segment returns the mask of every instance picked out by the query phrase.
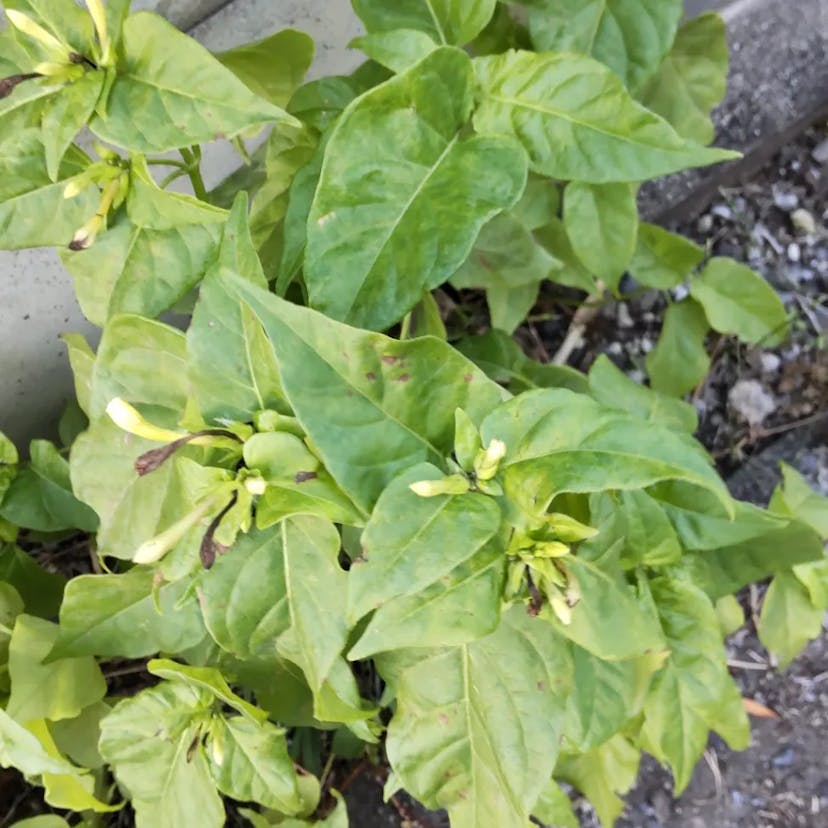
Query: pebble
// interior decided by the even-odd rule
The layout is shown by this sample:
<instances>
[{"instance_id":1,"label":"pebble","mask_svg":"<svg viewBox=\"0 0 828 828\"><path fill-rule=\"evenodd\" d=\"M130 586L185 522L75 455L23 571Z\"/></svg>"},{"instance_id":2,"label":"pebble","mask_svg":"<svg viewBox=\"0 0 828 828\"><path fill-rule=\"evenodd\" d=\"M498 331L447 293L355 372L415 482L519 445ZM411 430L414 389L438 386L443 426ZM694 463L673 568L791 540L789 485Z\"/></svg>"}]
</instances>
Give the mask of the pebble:
<instances>
[{"instance_id":1,"label":"pebble","mask_svg":"<svg viewBox=\"0 0 828 828\"><path fill-rule=\"evenodd\" d=\"M812 150L812 156L814 160L823 165L828 164L828 138L825 139Z\"/></svg>"},{"instance_id":2,"label":"pebble","mask_svg":"<svg viewBox=\"0 0 828 828\"><path fill-rule=\"evenodd\" d=\"M801 250L800 245L795 242L793 242L788 245L787 250L787 257L789 261L796 263L801 260Z\"/></svg>"},{"instance_id":3,"label":"pebble","mask_svg":"<svg viewBox=\"0 0 828 828\"><path fill-rule=\"evenodd\" d=\"M771 763L775 768L785 768L790 767L794 764L795 758L795 751L790 747L786 747L772 756Z\"/></svg>"},{"instance_id":4,"label":"pebble","mask_svg":"<svg viewBox=\"0 0 828 828\"><path fill-rule=\"evenodd\" d=\"M763 373L770 374L776 373L779 369L781 365L781 358L776 354L768 352L762 352L760 356L761 365Z\"/></svg>"},{"instance_id":5,"label":"pebble","mask_svg":"<svg viewBox=\"0 0 828 828\"><path fill-rule=\"evenodd\" d=\"M698 232L704 234L708 233L712 230L713 224L713 217L709 214L704 214L698 221L697 226Z\"/></svg>"},{"instance_id":6,"label":"pebble","mask_svg":"<svg viewBox=\"0 0 828 828\"><path fill-rule=\"evenodd\" d=\"M654 344L650 338L644 337L640 341L641 351L645 354L649 353L654 349Z\"/></svg>"},{"instance_id":7,"label":"pebble","mask_svg":"<svg viewBox=\"0 0 828 828\"><path fill-rule=\"evenodd\" d=\"M672 292L674 300L678 303L688 296L690 292L688 286L682 284L675 287Z\"/></svg>"},{"instance_id":8,"label":"pebble","mask_svg":"<svg viewBox=\"0 0 828 828\"><path fill-rule=\"evenodd\" d=\"M732 409L751 426L758 426L772 413L776 410L777 405L774 399L757 380L741 380L733 385L728 395L728 401Z\"/></svg>"},{"instance_id":9,"label":"pebble","mask_svg":"<svg viewBox=\"0 0 828 828\"><path fill-rule=\"evenodd\" d=\"M619 327L624 328L632 328L635 324L630 314L628 307L626 303L619 303L616 316Z\"/></svg>"},{"instance_id":10,"label":"pebble","mask_svg":"<svg viewBox=\"0 0 828 828\"><path fill-rule=\"evenodd\" d=\"M802 208L793 211L791 215L791 220L794 227L799 231L805 234L814 234L816 231L816 221L810 212Z\"/></svg>"},{"instance_id":11,"label":"pebble","mask_svg":"<svg viewBox=\"0 0 828 828\"><path fill-rule=\"evenodd\" d=\"M726 205L716 205L711 209L711 214L725 220L730 220L733 215L731 208Z\"/></svg>"},{"instance_id":12,"label":"pebble","mask_svg":"<svg viewBox=\"0 0 828 828\"><path fill-rule=\"evenodd\" d=\"M621 343L617 341L611 342L606 349L606 353L614 355L621 355L623 352L623 348Z\"/></svg>"},{"instance_id":13,"label":"pebble","mask_svg":"<svg viewBox=\"0 0 828 828\"><path fill-rule=\"evenodd\" d=\"M799 204L799 200L796 194L782 190L774 186L773 191L773 200L776 207L785 212L790 212L796 209Z\"/></svg>"}]
</instances>

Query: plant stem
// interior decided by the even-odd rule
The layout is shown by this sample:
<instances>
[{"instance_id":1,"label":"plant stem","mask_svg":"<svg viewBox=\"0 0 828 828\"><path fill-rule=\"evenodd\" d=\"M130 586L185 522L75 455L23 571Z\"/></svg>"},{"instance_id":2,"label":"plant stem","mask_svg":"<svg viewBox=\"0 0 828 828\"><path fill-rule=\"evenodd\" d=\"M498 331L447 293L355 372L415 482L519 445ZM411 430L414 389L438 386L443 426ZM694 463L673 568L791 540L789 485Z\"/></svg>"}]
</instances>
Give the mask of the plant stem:
<instances>
[{"instance_id":1,"label":"plant stem","mask_svg":"<svg viewBox=\"0 0 828 828\"><path fill-rule=\"evenodd\" d=\"M179 152L186 163L186 170L191 182L195 196L202 201L207 201L207 191L201 173L199 163L201 154L199 148L193 148L192 150L185 148L180 148Z\"/></svg>"},{"instance_id":2,"label":"plant stem","mask_svg":"<svg viewBox=\"0 0 828 828\"><path fill-rule=\"evenodd\" d=\"M177 167L186 173L188 166L185 162L174 159L158 158L148 159L145 160L148 165L172 166Z\"/></svg>"}]
</instances>

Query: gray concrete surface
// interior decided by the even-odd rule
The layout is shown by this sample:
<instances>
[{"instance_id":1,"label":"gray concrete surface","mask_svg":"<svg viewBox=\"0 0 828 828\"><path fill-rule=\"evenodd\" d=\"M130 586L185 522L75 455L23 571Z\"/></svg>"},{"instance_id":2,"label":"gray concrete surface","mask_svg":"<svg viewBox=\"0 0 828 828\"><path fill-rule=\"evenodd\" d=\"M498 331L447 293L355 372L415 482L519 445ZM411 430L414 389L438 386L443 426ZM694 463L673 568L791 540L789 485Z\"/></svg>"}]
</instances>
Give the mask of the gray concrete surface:
<instances>
[{"instance_id":1,"label":"gray concrete surface","mask_svg":"<svg viewBox=\"0 0 828 828\"><path fill-rule=\"evenodd\" d=\"M721 6L729 24L732 51L730 92L717 117L720 145L751 151L762 138L778 135L817 106L828 90L828 0L687 0L688 16ZM60 410L71 394L71 381L59 334L66 331L82 331L94 339L95 331L83 318L74 299L71 281L53 251L40 250L9 253L0 251L0 377L3 391L0 395L0 428L18 442L52 432ZM134 0L133 7L159 10L184 29L201 20L191 32L210 49L221 50L289 26L308 31L317 42L317 56L311 76L349 71L361 58L345 46L360 30L347 0ZM715 183L718 171L669 179L664 185L648 189L643 206L649 215L663 214ZM238 162L229 145L214 145L205 155L205 177L209 186L220 181Z\"/></svg>"}]
</instances>

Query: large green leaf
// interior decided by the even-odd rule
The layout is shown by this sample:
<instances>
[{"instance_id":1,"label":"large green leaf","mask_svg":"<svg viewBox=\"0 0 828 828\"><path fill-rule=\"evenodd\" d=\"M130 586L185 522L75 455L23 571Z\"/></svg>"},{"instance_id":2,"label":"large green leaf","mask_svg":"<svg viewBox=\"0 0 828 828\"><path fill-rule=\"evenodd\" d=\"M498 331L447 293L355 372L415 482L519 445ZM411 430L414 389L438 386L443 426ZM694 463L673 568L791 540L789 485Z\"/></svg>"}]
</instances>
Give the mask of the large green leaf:
<instances>
[{"instance_id":1,"label":"large green leaf","mask_svg":"<svg viewBox=\"0 0 828 828\"><path fill-rule=\"evenodd\" d=\"M526 390L548 387L562 387L578 392L585 392L589 389L587 380L581 372L566 366L540 363L528 357L514 340L502 331L492 330L483 335L465 338L456 343L457 349L481 368L490 378L504 386L515 395Z\"/></svg>"},{"instance_id":2,"label":"large green leaf","mask_svg":"<svg viewBox=\"0 0 828 828\"><path fill-rule=\"evenodd\" d=\"M564 192L563 211L565 229L574 252L591 273L600 278L606 286L615 291L635 251L638 222L638 213L636 201L636 188L629 184L591 184L574 180L568 184Z\"/></svg>"},{"instance_id":3,"label":"large green leaf","mask_svg":"<svg viewBox=\"0 0 828 828\"><path fill-rule=\"evenodd\" d=\"M473 77L470 59L458 49L443 47L403 73L357 99L341 117L328 142L320 180L309 217L305 277L311 305L331 316L366 328L383 329L392 325L417 303L424 292L444 283L466 259L481 227L497 213L514 205L526 183L526 157L516 142L496 136L461 136L473 106Z\"/></svg>"},{"instance_id":4,"label":"large green leaf","mask_svg":"<svg viewBox=\"0 0 828 828\"><path fill-rule=\"evenodd\" d=\"M60 636L50 657L55 658L84 655L139 658L161 652L177 653L197 644L205 634L195 596L186 594L190 587L185 580L158 585L153 570L138 567L122 575L89 575L76 577L69 582L60 611Z\"/></svg>"},{"instance_id":5,"label":"large green leaf","mask_svg":"<svg viewBox=\"0 0 828 828\"><path fill-rule=\"evenodd\" d=\"M642 222L639 226L637 245L633 258L629 265L629 271L638 283L646 287L662 290L670 289L682 283L700 263L704 257L704 249L686 238L663 229L659 226Z\"/></svg>"},{"instance_id":6,"label":"large green leaf","mask_svg":"<svg viewBox=\"0 0 828 828\"><path fill-rule=\"evenodd\" d=\"M201 606L209 632L221 647L243 658L253 656L278 647L279 653L300 666L314 691L320 689L345 645L348 629L345 617L347 594L347 576L338 563L339 537L332 524L316 517L297 517L286 519L271 529L251 532L219 559L201 583Z\"/></svg>"},{"instance_id":7,"label":"large green leaf","mask_svg":"<svg viewBox=\"0 0 828 828\"><path fill-rule=\"evenodd\" d=\"M189 196L161 190L152 180L145 165L135 160L125 215L119 217L111 228L86 249L79 251L62 251L63 262L73 277L80 304L87 318L101 326L117 313L137 313L153 317L168 309L186 294L202 277L212 261L227 213Z\"/></svg>"},{"instance_id":8,"label":"large green leaf","mask_svg":"<svg viewBox=\"0 0 828 828\"><path fill-rule=\"evenodd\" d=\"M780 464L783 478L781 486L775 490L768 509L777 513L790 515L810 526L824 538L828 540L828 498L814 491L803 476L791 466L784 462Z\"/></svg>"},{"instance_id":9,"label":"large green leaf","mask_svg":"<svg viewBox=\"0 0 828 828\"><path fill-rule=\"evenodd\" d=\"M695 410L691 405L662 394L637 383L624 374L606 355L601 355L593 364L589 372L589 392L599 402L608 407L621 409L647 420L680 431L694 432L698 424L698 418Z\"/></svg>"},{"instance_id":10,"label":"large green leaf","mask_svg":"<svg viewBox=\"0 0 828 828\"><path fill-rule=\"evenodd\" d=\"M680 29L673 45L657 72L641 90L641 99L647 107L669 121L680 135L704 145L713 140L715 130L710 117L710 110L723 99L726 91L728 71L728 49L726 24L718 14L708 12L685 23Z\"/></svg>"},{"instance_id":11,"label":"large green leaf","mask_svg":"<svg viewBox=\"0 0 828 828\"><path fill-rule=\"evenodd\" d=\"M529 18L532 40L538 51L569 52L580 52L591 55L608 66L634 91L655 72L673 42L683 10L682 0L542 0L532 4Z\"/></svg>"},{"instance_id":12,"label":"large green leaf","mask_svg":"<svg viewBox=\"0 0 828 828\"><path fill-rule=\"evenodd\" d=\"M710 358L705 347L705 340L710 329L704 310L694 299L688 298L680 302L669 305L666 311L659 341L654 349L647 355L646 366L653 388L664 394L680 397L697 386L703 381L710 367Z\"/></svg>"},{"instance_id":13,"label":"large green leaf","mask_svg":"<svg viewBox=\"0 0 828 828\"><path fill-rule=\"evenodd\" d=\"M93 131L103 139L136 152L161 152L221 138L231 138L250 127L272 121L287 124L296 122L287 113L252 93L246 85L199 44L179 31L159 16L148 12L139 12L126 18L123 29L123 59L108 98L105 114L99 111L90 124ZM140 122L136 121L135 113L140 113Z\"/></svg>"},{"instance_id":14,"label":"large green leaf","mask_svg":"<svg viewBox=\"0 0 828 828\"><path fill-rule=\"evenodd\" d=\"M566 230L563 220L556 217L551 217L544 226L537 229L534 234L536 240L562 263L562 267L549 276L554 282L592 294L602 293L598 286L596 277L584 265L575 253Z\"/></svg>"},{"instance_id":15,"label":"large green leaf","mask_svg":"<svg viewBox=\"0 0 828 828\"><path fill-rule=\"evenodd\" d=\"M177 682L164 682L120 703L102 722L100 750L118 780L129 792L138 828L179 828L197 819L198 825L207 828L221 828L225 823L225 814L202 749L198 746L199 724L205 721L213 704L213 696L208 692ZM191 751L195 738L197 746Z\"/></svg>"},{"instance_id":16,"label":"large green leaf","mask_svg":"<svg viewBox=\"0 0 828 828\"><path fill-rule=\"evenodd\" d=\"M64 199L65 179L82 171L83 165L77 153L68 154L58 170L58 182L51 181L47 170L45 150L39 128L18 129L12 140L3 141L0 157L0 244L4 250L46 246L64 247L70 243L75 232L95 213L100 196L96 187L89 187L72 199ZM24 100L39 103L35 95L30 94ZM0 108L0 117L5 118L10 116Z\"/></svg>"},{"instance_id":17,"label":"large green leaf","mask_svg":"<svg viewBox=\"0 0 828 828\"><path fill-rule=\"evenodd\" d=\"M709 598L694 584L666 576L652 580L651 587L671 653L665 665L655 677L644 707L644 722L642 734L645 749L661 761L668 761L673 770L677 792L682 791L689 782L693 770L707 743L709 728L717 729L734 749L743 749L749 743L749 725L741 703L734 705L732 697L740 698L727 669L725 652L715 609Z\"/></svg>"},{"instance_id":18,"label":"large green leaf","mask_svg":"<svg viewBox=\"0 0 828 828\"><path fill-rule=\"evenodd\" d=\"M552 773L573 668L565 644L541 621L528 617L524 609L516 607L504 615L500 628L489 636L465 646L429 653L404 671L397 688L397 709L388 728L387 749L393 771L406 790L430 807L447 807L455 828L474 828L489 824L504 828L525 828L530 812Z\"/></svg>"},{"instance_id":19,"label":"large green leaf","mask_svg":"<svg viewBox=\"0 0 828 828\"><path fill-rule=\"evenodd\" d=\"M246 216L248 200L242 195L236 201L225 229L217 260L203 282L187 335L188 370L199 401L202 415L209 421L250 421L254 413L267 409L287 410L280 387L278 368L271 346L264 334L261 324L243 304L225 289L219 277L223 272L235 273L264 288L267 284L251 240Z\"/></svg>"},{"instance_id":20,"label":"large green leaf","mask_svg":"<svg viewBox=\"0 0 828 828\"><path fill-rule=\"evenodd\" d=\"M712 328L720 333L737 335L742 341L753 343L762 342L767 346L778 345L786 339L788 332L787 312L779 296L764 278L748 267L728 258L717 257L710 260L700 274L691 281L691 293L694 299L700 303Z\"/></svg>"},{"instance_id":21,"label":"large green leaf","mask_svg":"<svg viewBox=\"0 0 828 828\"><path fill-rule=\"evenodd\" d=\"M483 421L480 432L485 446L494 438L506 442L506 455L501 464L506 491L532 513L543 512L554 495L565 492L583 492L641 488L666 479L684 480L713 493L727 509L732 508L727 491L700 446L687 436L604 407L587 397L562 389L530 391L503 404Z\"/></svg>"},{"instance_id":22,"label":"large green leaf","mask_svg":"<svg viewBox=\"0 0 828 828\"><path fill-rule=\"evenodd\" d=\"M6 710L8 714L23 724L36 719L49 719L54 721L74 718L85 708L101 700L106 692L106 684L100 669L92 657L64 658L44 664L43 660L49 655L58 637L58 626L33 616L22 615L17 618L9 649L9 671L12 687Z\"/></svg>"},{"instance_id":23,"label":"large green leaf","mask_svg":"<svg viewBox=\"0 0 828 828\"><path fill-rule=\"evenodd\" d=\"M492 540L500 525L500 511L492 498L474 493L456 496L421 497L410 491L409 484L423 480L440 479L442 473L431 464L418 464L395 479L381 495L361 539L362 556L349 572L348 603L349 620L353 623L397 596L414 595L441 581L457 566L473 557Z\"/></svg>"},{"instance_id":24,"label":"large green leaf","mask_svg":"<svg viewBox=\"0 0 828 828\"><path fill-rule=\"evenodd\" d=\"M284 393L328 471L355 504L368 513L382 490L396 475L420 461L438 462L452 451L455 409L462 408L478 420L501 400L502 390L446 343L430 337L403 342L347 327L309 309L298 307L236 279L231 286L262 322L277 355Z\"/></svg>"},{"instance_id":25,"label":"large green leaf","mask_svg":"<svg viewBox=\"0 0 828 828\"><path fill-rule=\"evenodd\" d=\"M30 463L19 472L11 483L0 507L0 516L18 526L45 532L79 529L85 531L95 531L99 522L93 511L85 504L80 502L72 492L69 465L52 443L45 440L34 440L30 445Z\"/></svg>"},{"instance_id":26,"label":"large green leaf","mask_svg":"<svg viewBox=\"0 0 828 828\"><path fill-rule=\"evenodd\" d=\"M780 668L785 669L810 640L817 638L821 633L826 607L815 605L807 589L792 572L781 572L776 575L768 588L763 603L758 628L758 633L761 641L778 659Z\"/></svg>"},{"instance_id":27,"label":"large green leaf","mask_svg":"<svg viewBox=\"0 0 828 828\"><path fill-rule=\"evenodd\" d=\"M480 93L480 104L474 115L474 127L481 134L516 135L528 152L533 170L555 178L600 183L644 180L690 167L703 166L736 157L732 152L707 149L682 139L667 122L637 104L610 70L591 58L567 54L511 51L502 55L475 59Z\"/></svg>"},{"instance_id":28,"label":"large green leaf","mask_svg":"<svg viewBox=\"0 0 828 828\"><path fill-rule=\"evenodd\" d=\"M299 88L313 60L315 47L313 39L306 33L292 29L284 29L260 40L242 45L217 56L221 63L228 68L257 95L279 107L286 107L295 91Z\"/></svg>"},{"instance_id":29,"label":"large green leaf","mask_svg":"<svg viewBox=\"0 0 828 828\"><path fill-rule=\"evenodd\" d=\"M257 725L241 717L221 718L214 727L212 734L212 745L217 746L209 755L210 769L220 791L238 801L254 801L283 814L298 814L306 809L300 793L297 776L293 761L288 754L284 729L267 722Z\"/></svg>"},{"instance_id":30,"label":"large green leaf","mask_svg":"<svg viewBox=\"0 0 828 828\"><path fill-rule=\"evenodd\" d=\"M439 43L462 46L475 38L484 28L495 12L496 0L351 0L355 10L369 32L382 32L400 29L413 29L425 32Z\"/></svg>"}]
</instances>

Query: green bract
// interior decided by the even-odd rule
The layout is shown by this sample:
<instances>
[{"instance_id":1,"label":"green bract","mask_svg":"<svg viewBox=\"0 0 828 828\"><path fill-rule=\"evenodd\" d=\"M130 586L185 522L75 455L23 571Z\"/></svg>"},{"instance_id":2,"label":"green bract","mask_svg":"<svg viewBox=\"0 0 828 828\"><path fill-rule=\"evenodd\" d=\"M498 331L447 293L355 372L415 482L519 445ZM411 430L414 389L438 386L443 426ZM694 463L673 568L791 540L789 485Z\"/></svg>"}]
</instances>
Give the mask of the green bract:
<instances>
[{"instance_id":1,"label":"green bract","mask_svg":"<svg viewBox=\"0 0 828 828\"><path fill-rule=\"evenodd\" d=\"M430 808L447 808L453 828L526 828L529 821L575 825L562 781L586 793L607 826L619 814L643 749L670 766L681 790L713 729L736 749L747 743L747 721L726 664L720 615L742 622L733 594L745 584L773 576L758 628L763 641L784 664L818 631L828 600L825 503L789 468L768 510L733 501L699 442L695 409L679 398L704 379L708 332L775 344L788 332L784 306L759 275L638 218L636 190L648 178L733 157L710 148L709 110L722 95L727 62L721 20L708 14L679 28L679 0L527 0L528 17L495 0L353 0L368 33L354 43L372 59L351 75L303 83L314 49L308 36L289 30L215 56L150 12L128 13L128 1L5 0L10 26L0 34L0 237L5 248L55 245L72 276L83 312L103 331L96 351L77 333L65 337L78 400L61 422L62 446L35 439L25 458L0 434L0 765L18 768L54 808L103 813L129 800L139 827L223 826L226 796L253 826L346 828L347 812L336 789L354 758L390 764L387 794L403 788ZM529 315L546 279L590 295L591 304L620 291L627 272L644 289L690 293L668 306L660 342L647 360L652 388L637 384L602 356L587 373L530 359L510 335ZM60 541L80 529L96 569L65 581L36 562L32 540ZM231 139L246 164L210 193L200 174L201 144ZM484 289L492 328L484 333L462 306L466 289ZM85 126L98 138L89 155L73 142ZM179 328L157 319L172 308L187 321ZM266 127L272 130L251 154L244 142ZM44 815L30 823L52 828L64 820ZM192 195L168 189L187 176Z\"/></svg>"}]
</instances>

